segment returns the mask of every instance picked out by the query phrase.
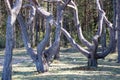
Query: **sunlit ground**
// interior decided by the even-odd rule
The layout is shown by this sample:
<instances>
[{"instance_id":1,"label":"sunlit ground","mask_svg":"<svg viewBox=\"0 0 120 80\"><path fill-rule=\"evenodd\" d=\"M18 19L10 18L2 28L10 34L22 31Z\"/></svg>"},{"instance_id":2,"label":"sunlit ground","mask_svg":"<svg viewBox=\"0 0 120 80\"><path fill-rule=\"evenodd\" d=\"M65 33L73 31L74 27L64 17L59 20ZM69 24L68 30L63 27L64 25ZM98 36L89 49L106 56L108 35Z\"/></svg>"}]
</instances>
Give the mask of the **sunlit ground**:
<instances>
[{"instance_id":1,"label":"sunlit ground","mask_svg":"<svg viewBox=\"0 0 120 80\"><path fill-rule=\"evenodd\" d=\"M81 54L73 49L68 49L62 48L60 52L60 57L61 57L59 61L55 60L51 65L51 67L49 67L49 71L44 73L37 73L34 65L33 62L28 55L27 55L25 50L24 49L20 49L14 50L13 59L13 68L12 79L15 80L120 80L120 64L116 63L117 61L117 54L111 54L106 58L103 60L99 60L98 63L99 65L97 69L93 68L90 69L86 67L87 65L87 59ZM0 51L0 77L1 79L1 74L3 63L3 57L4 51Z\"/></svg>"}]
</instances>

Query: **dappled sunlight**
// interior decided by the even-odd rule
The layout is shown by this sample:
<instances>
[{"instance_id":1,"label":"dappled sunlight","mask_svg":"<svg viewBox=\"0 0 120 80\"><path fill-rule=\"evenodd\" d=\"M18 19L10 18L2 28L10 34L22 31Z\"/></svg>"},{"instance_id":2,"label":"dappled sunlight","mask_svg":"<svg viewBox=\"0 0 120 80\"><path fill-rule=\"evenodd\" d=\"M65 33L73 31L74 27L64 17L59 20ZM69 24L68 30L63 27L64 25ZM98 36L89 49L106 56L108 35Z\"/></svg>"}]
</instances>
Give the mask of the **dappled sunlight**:
<instances>
[{"instance_id":1,"label":"dappled sunlight","mask_svg":"<svg viewBox=\"0 0 120 80\"><path fill-rule=\"evenodd\" d=\"M16 66L18 67L13 67L13 72L28 72L35 71L35 67L22 67Z\"/></svg>"},{"instance_id":2,"label":"dappled sunlight","mask_svg":"<svg viewBox=\"0 0 120 80\"><path fill-rule=\"evenodd\" d=\"M23 52L27 50L24 48L16 48L18 49L13 49L13 52L18 53L19 52Z\"/></svg>"},{"instance_id":3,"label":"dappled sunlight","mask_svg":"<svg viewBox=\"0 0 120 80\"><path fill-rule=\"evenodd\" d=\"M21 75L16 75L12 78L16 80L17 78L17 80L21 79L34 80L105 80L110 79L108 80L118 79L119 80L119 77L118 76L114 76L108 72L103 73L105 72L101 73L103 74L99 74L99 72L95 74L95 72L91 73L93 74L87 72L87 73L83 71L78 73L78 72L71 73L73 72L70 71L66 71L63 73L64 72L55 73L51 73L47 72L42 74L32 74L32 77L31 75L27 75L19 76Z\"/></svg>"},{"instance_id":4,"label":"dappled sunlight","mask_svg":"<svg viewBox=\"0 0 120 80\"><path fill-rule=\"evenodd\" d=\"M116 68L114 69L120 69L120 65L118 66L112 65L114 66L110 65L98 65L104 68L105 67L110 68L114 68L112 69Z\"/></svg>"},{"instance_id":5,"label":"dappled sunlight","mask_svg":"<svg viewBox=\"0 0 120 80\"><path fill-rule=\"evenodd\" d=\"M87 67L87 59L82 55L79 52L69 53L69 51L64 53L62 52L60 52L60 60L55 60L50 64L49 71L44 73L40 73L36 72L36 70L35 66L33 62L30 58L26 53L24 50L16 50L16 51L13 57L12 65L13 69L12 78L14 80L109 80L119 80L120 78L120 64L116 63L112 61L113 62L108 61L109 58L107 58L104 60L98 60L99 66L98 64L98 68L91 68ZM1 65L0 66L0 71L1 73L2 72L3 57L0 56ZM114 58L109 57L112 59ZM0 75L2 74L0 73Z\"/></svg>"},{"instance_id":6,"label":"dappled sunlight","mask_svg":"<svg viewBox=\"0 0 120 80\"><path fill-rule=\"evenodd\" d=\"M4 53L4 50L1 50L0 53L0 57L3 57Z\"/></svg>"}]
</instances>

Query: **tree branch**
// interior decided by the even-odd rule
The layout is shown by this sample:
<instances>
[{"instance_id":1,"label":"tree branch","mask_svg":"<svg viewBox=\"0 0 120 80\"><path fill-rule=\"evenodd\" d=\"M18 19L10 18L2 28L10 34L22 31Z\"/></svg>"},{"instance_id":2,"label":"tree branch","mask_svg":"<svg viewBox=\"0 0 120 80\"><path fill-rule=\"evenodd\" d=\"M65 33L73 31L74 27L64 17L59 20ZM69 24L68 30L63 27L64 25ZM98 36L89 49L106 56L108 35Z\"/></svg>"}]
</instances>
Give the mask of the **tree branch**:
<instances>
[{"instance_id":1,"label":"tree branch","mask_svg":"<svg viewBox=\"0 0 120 80\"><path fill-rule=\"evenodd\" d=\"M38 13L40 13L43 17L47 19L48 18L52 18L52 14L48 12L43 8L42 7L38 7L37 9Z\"/></svg>"},{"instance_id":2,"label":"tree branch","mask_svg":"<svg viewBox=\"0 0 120 80\"><path fill-rule=\"evenodd\" d=\"M98 59L106 57L111 51L113 47L112 47L114 43L113 39L114 41L113 37L114 35L114 31L111 27L110 29L110 41L108 47L102 52L97 53L97 57Z\"/></svg>"},{"instance_id":3,"label":"tree branch","mask_svg":"<svg viewBox=\"0 0 120 80\"><path fill-rule=\"evenodd\" d=\"M16 0L13 6L12 11L16 16L18 14L21 8L22 4L22 0Z\"/></svg>"},{"instance_id":4,"label":"tree branch","mask_svg":"<svg viewBox=\"0 0 120 80\"><path fill-rule=\"evenodd\" d=\"M71 1L72 0L67 0L63 7L63 11Z\"/></svg>"},{"instance_id":5,"label":"tree branch","mask_svg":"<svg viewBox=\"0 0 120 80\"><path fill-rule=\"evenodd\" d=\"M99 20L97 33L96 34L93 38L94 51L95 50L97 50L98 46L98 39L101 37L103 28L103 21L105 14L100 5L99 0L96 0L97 7L99 15Z\"/></svg>"},{"instance_id":6,"label":"tree branch","mask_svg":"<svg viewBox=\"0 0 120 80\"><path fill-rule=\"evenodd\" d=\"M75 7L73 8L74 12L74 22L77 28L78 32L78 36L81 42L90 49L92 49L92 44L87 40L85 38L82 33L82 31L79 20L78 14L78 10L76 4L72 1L71 0L71 5L72 5Z\"/></svg>"},{"instance_id":7,"label":"tree branch","mask_svg":"<svg viewBox=\"0 0 120 80\"><path fill-rule=\"evenodd\" d=\"M59 47L61 32L62 23L63 17L63 5L60 4L60 2L57 2L57 18L56 23L55 22L56 21L52 20L53 22L51 22L56 24L56 25L54 26L56 26L55 33L55 40L53 44L49 47L50 48L46 50L45 53L47 61L48 62L52 60L53 59L55 55L59 53Z\"/></svg>"},{"instance_id":8,"label":"tree branch","mask_svg":"<svg viewBox=\"0 0 120 80\"><path fill-rule=\"evenodd\" d=\"M99 1L100 0L96 0L99 12L101 12L103 12L101 14L99 13L100 15L100 19L99 26L97 27L99 27L97 35L99 36L97 37L100 37L102 33L102 26L103 20L104 20L108 27L109 29L110 27L110 41L107 49L106 49L102 52L97 54L97 58L100 59L98 58L103 58L107 56L111 51L112 50L112 46L114 43L114 37L113 39L114 35L114 31L112 23L109 21L105 15L105 13L101 7ZM97 40L96 40L97 42L99 41ZM94 42L95 44L95 41Z\"/></svg>"},{"instance_id":9,"label":"tree branch","mask_svg":"<svg viewBox=\"0 0 120 80\"><path fill-rule=\"evenodd\" d=\"M36 8L31 4L27 4L22 7L25 8L27 7L32 9L30 9L30 14L27 24L28 26L31 25L31 24L34 19L36 12Z\"/></svg>"},{"instance_id":10,"label":"tree branch","mask_svg":"<svg viewBox=\"0 0 120 80\"><path fill-rule=\"evenodd\" d=\"M11 10L12 12L10 1L8 0L4 0L6 8L8 12L8 14L12 15L11 14Z\"/></svg>"},{"instance_id":11,"label":"tree branch","mask_svg":"<svg viewBox=\"0 0 120 80\"><path fill-rule=\"evenodd\" d=\"M31 57L33 60L34 61L36 61L36 57L37 53L32 49L30 41L28 37L28 35L26 25L24 20L22 16L19 14L17 18L17 19L19 23L22 34L22 38L24 43L25 49L26 47L27 52Z\"/></svg>"},{"instance_id":12,"label":"tree branch","mask_svg":"<svg viewBox=\"0 0 120 80\"><path fill-rule=\"evenodd\" d=\"M29 0L33 2L35 6L39 6L38 0Z\"/></svg>"},{"instance_id":13,"label":"tree branch","mask_svg":"<svg viewBox=\"0 0 120 80\"><path fill-rule=\"evenodd\" d=\"M105 15L104 17L104 19L105 23L109 26L107 27L113 29L113 25L108 19Z\"/></svg>"},{"instance_id":14,"label":"tree branch","mask_svg":"<svg viewBox=\"0 0 120 80\"><path fill-rule=\"evenodd\" d=\"M75 47L75 49L77 49L79 51L88 58L89 58L91 53L83 48L74 41L74 40L67 31L63 28L61 28L62 32L67 38L69 42L70 42L73 47Z\"/></svg>"}]
</instances>

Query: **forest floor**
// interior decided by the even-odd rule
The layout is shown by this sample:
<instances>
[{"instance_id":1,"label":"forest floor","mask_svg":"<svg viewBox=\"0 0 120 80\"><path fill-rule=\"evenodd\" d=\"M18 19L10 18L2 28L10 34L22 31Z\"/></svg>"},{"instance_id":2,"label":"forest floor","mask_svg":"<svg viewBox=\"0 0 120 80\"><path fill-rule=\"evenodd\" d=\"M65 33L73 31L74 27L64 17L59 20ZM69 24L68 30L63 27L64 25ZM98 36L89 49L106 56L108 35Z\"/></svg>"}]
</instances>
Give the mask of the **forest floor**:
<instances>
[{"instance_id":1,"label":"forest floor","mask_svg":"<svg viewBox=\"0 0 120 80\"><path fill-rule=\"evenodd\" d=\"M13 59L13 65L12 80L120 80L120 64L116 63L117 61L117 54L111 54L107 56L104 60L102 59L98 60L98 64L99 64L97 69L93 68L87 68L87 60L82 54L71 48L62 48L60 52L60 58L59 62L58 60L53 61L53 62L49 68L49 71L44 73L37 73L34 65L33 62L28 55L27 55L25 50L23 49L16 49L14 50ZM4 51L0 51L0 80L1 78L2 69L3 65L4 57L3 58Z\"/></svg>"}]
</instances>

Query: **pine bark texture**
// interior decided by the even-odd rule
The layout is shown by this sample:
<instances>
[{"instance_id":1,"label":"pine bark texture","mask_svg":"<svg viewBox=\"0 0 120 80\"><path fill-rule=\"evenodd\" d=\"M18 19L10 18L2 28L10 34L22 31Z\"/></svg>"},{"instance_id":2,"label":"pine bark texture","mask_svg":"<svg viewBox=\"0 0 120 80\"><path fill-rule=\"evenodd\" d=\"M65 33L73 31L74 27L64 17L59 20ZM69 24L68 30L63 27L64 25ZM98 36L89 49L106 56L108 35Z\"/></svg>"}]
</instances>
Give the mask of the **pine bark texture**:
<instances>
[{"instance_id":1,"label":"pine bark texture","mask_svg":"<svg viewBox=\"0 0 120 80\"><path fill-rule=\"evenodd\" d=\"M117 0L117 4L118 8L117 6L117 12L118 16L117 25L118 37L118 63L120 63L120 0Z\"/></svg>"}]
</instances>

